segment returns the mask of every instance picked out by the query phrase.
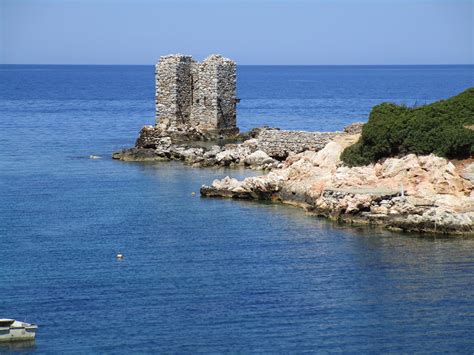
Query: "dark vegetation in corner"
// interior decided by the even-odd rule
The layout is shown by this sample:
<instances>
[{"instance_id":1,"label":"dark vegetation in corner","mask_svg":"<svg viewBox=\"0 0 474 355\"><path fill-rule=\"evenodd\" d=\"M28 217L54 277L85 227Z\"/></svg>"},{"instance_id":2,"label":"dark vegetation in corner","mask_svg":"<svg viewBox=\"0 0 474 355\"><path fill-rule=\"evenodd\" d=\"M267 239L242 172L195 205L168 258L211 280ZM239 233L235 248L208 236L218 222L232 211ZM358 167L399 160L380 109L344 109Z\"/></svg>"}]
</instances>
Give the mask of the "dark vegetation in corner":
<instances>
[{"instance_id":1,"label":"dark vegetation in corner","mask_svg":"<svg viewBox=\"0 0 474 355\"><path fill-rule=\"evenodd\" d=\"M456 96L427 105L411 108L390 103L385 103L375 106L371 111L368 122L363 127L361 137L355 144L345 149L341 156L344 163L350 166L356 166L365 165L386 157L403 156L411 153L422 155L433 153L439 156L454 159L461 159L474 155L474 132L473 128L474 122L474 88L470 88Z\"/></svg>"}]
</instances>

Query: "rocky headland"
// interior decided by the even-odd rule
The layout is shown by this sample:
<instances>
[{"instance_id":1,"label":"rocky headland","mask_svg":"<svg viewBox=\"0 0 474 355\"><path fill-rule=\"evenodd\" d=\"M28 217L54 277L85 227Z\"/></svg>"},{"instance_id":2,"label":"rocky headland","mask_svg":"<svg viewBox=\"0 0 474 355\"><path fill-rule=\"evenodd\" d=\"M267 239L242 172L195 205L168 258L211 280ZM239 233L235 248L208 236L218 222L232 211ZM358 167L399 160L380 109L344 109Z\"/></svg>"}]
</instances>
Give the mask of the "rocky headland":
<instances>
[{"instance_id":1,"label":"rocky headland","mask_svg":"<svg viewBox=\"0 0 474 355\"><path fill-rule=\"evenodd\" d=\"M113 158L125 161L148 161L179 160L195 167L244 167L266 171L266 175L247 178L241 181L228 177L201 188L201 196L275 201L302 207L309 213L348 223L377 225L400 231L469 235L474 235L474 89L470 89L455 97L428 105L412 108L384 103L373 108L367 124L353 123L340 132L319 132L289 131L263 127L241 134L236 124L236 74L234 61L213 54L201 63L195 62L190 56L174 55L162 57L157 66L156 80L157 86L156 126L145 126L141 131L134 147L113 153Z\"/></svg>"},{"instance_id":2,"label":"rocky headland","mask_svg":"<svg viewBox=\"0 0 474 355\"><path fill-rule=\"evenodd\" d=\"M169 131L148 125L142 129L135 147L114 153L113 158L128 161L150 161L179 160L195 167L236 167L240 166L268 171L266 175L247 178L241 181L228 177L215 181L210 185L201 187L201 196L274 201L302 207L309 213L347 223L379 225L393 230L450 234L474 234L474 163L470 160L452 161L433 155L419 156L411 154L398 158L388 158L373 164L357 167L348 167L341 161L341 152L359 140L362 123L355 123L340 132L319 132L285 131L266 127L230 137L217 137L193 130Z\"/></svg>"},{"instance_id":3,"label":"rocky headland","mask_svg":"<svg viewBox=\"0 0 474 355\"><path fill-rule=\"evenodd\" d=\"M202 186L201 191L202 196L270 200L298 206L315 215L349 223L380 225L393 230L450 234L474 234L474 181L467 171L474 171L474 164L466 162L454 163L434 155L424 156L408 155L401 158L390 158L383 161L365 166L351 168L343 165L340 156L344 148L357 141L359 135L340 135L332 140L320 151L307 151L293 155L286 159L281 168L274 169L268 175L247 178L241 181L228 177L221 180L216 180L209 186Z\"/></svg>"}]
</instances>

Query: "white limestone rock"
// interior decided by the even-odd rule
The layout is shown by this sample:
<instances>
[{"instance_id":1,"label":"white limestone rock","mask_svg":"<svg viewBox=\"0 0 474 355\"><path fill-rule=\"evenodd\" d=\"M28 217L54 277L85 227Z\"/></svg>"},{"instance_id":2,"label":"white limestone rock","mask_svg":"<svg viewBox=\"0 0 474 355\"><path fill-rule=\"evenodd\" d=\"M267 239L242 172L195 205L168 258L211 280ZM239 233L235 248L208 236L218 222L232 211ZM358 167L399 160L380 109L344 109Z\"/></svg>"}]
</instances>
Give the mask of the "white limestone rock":
<instances>
[{"instance_id":1,"label":"white limestone rock","mask_svg":"<svg viewBox=\"0 0 474 355\"><path fill-rule=\"evenodd\" d=\"M270 157L264 152L260 150L258 150L246 156L244 160L245 165L255 167L260 167L260 168L274 164L278 164L277 160L274 159Z\"/></svg>"}]
</instances>

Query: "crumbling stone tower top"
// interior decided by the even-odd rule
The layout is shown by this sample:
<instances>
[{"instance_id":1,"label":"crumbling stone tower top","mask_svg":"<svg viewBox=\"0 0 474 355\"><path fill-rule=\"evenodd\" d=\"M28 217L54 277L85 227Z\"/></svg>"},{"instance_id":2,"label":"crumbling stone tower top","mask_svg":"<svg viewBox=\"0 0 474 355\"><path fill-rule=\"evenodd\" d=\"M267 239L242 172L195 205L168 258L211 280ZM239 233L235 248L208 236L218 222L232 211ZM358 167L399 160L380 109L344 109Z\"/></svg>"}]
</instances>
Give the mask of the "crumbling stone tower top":
<instances>
[{"instance_id":1,"label":"crumbling stone tower top","mask_svg":"<svg viewBox=\"0 0 474 355\"><path fill-rule=\"evenodd\" d=\"M238 100L236 96L236 65L234 61L219 55L211 55L201 63L194 61L191 56L179 55L162 56L156 66L156 123L158 127L170 131L195 129L199 131L229 135L239 133L236 124L236 104Z\"/></svg>"}]
</instances>

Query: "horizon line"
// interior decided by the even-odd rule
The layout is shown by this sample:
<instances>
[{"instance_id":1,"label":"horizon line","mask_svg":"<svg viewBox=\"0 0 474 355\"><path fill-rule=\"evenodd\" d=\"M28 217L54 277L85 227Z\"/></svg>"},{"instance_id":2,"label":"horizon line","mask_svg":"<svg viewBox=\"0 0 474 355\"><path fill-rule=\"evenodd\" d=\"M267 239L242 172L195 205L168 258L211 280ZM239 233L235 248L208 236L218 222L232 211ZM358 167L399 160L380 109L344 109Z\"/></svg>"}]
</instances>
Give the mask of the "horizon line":
<instances>
[{"instance_id":1,"label":"horizon line","mask_svg":"<svg viewBox=\"0 0 474 355\"><path fill-rule=\"evenodd\" d=\"M424 63L402 64L237 64L239 66L465 66L474 65L474 63L452 63L454 64L446 63L428 64ZM154 66L156 64L128 64L106 63L0 63L0 65L19 65L27 65L50 66L56 65L67 66Z\"/></svg>"}]
</instances>

